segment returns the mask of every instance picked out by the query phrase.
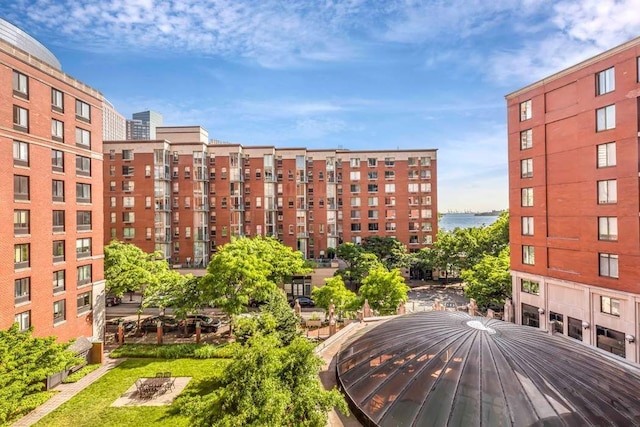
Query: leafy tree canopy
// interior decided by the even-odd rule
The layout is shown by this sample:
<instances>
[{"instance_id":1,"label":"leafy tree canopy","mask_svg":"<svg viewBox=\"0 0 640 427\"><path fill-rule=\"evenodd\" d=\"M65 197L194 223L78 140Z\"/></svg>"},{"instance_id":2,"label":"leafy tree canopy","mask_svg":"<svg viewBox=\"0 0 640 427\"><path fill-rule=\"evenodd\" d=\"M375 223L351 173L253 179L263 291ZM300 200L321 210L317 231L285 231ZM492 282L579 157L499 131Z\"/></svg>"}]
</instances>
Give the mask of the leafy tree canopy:
<instances>
[{"instance_id":1,"label":"leafy tree canopy","mask_svg":"<svg viewBox=\"0 0 640 427\"><path fill-rule=\"evenodd\" d=\"M136 246L132 244L128 244L117 240L112 240L104 249L104 273L107 291L120 297L126 292L131 292L140 290L143 286L154 281L153 270L153 262L154 256L146 253Z\"/></svg>"},{"instance_id":2,"label":"leafy tree canopy","mask_svg":"<svg viewBox=\"0 0 640 427\"><path fill-rule=\"evenodd\" d=\"M83 362L74 353L68 350L70 343L55 343L56 337L37 338L32 336L32 330L21 332L16 323L7 330L0 331L0 424L3 424L13 417L23 398L32 393L42 390L44 380L49 376L67 369Z\"/></svg>"},{"instance_id":3,"label":"leafy tree canopy","mask_svg":"<svg viewBox=\"0 0 640 427\"><path fill-rule=\"evenodd\" d=\"M363 241L362 247L363 251L375 254L385 267L389 270L396 268L403 268L408 266L408 261L409 259L406 246L401 242L395 238L389 237L372 236L367 238Z\"/></svg>"},{"instance_id":4,"label":"leafy tree canopy","mask_svg":"<svg viewBox=\"0 0 640 427\"><path fill-rule=\"evenodd\" d=\"M503 305L506 299L511 296L512 288L512 284L510 272L510 258L509 247L506 247L496 256L489 254L485 254L478 263L470 269L463 271L462 276L465 283L465 295L470 298L474 298L479 307L485 308L491 304Z\"/></svg>"},{"instance_id":5,"label":"leafy tree canopy","mask_svg":"<svg viewBox=\"0 0 640 427\"><path fill-rule=\"evenodd\" d=\"M357 295L353 292L347 289L341 276L340 275L325 279L325 286L312 289L312 296L315 303L319 307L324 308L327 313L331 303L335 304L335 309L337 314L342 318L342 313L346 310L353 310L355 305L357 304Z\"/></svg>"},{"instance_id":6,"label":"leafy tree canopy","mask_svg":"<svg viewBox=\"0 0 640 427\"><path fill-rule=\"evenodd\" d=\"M234 356L221 381L221 387L211 394L203 397L193 397L182 405L183 411L191 417L192 425L199 426L311 426L324 427L327 422L327 412L335 406L347 414L348 410L343 397L336 389L325 391L317 378L322 362L314 353L315 345L304 338L296 337L290 345L282 346L276 334L265 335L259 332L253 335L242 345L236 345Z\"/></svg>"},{"instance_id":7,"label":"leafy tree canopy","mask_svg":"<svg viewBox=\"0 0 640 427\"><path fill-rule=\"evenodd\" d=\"M370 271L359 290L361 304L367 299L371 308L377 311L381 314L392 314L396 312L397 308L401 301L407 301L407 295L410 288L406 285L404 277L400 274L400 270L396 269L389 271L381 266Z\"/></svg>"}]
</instances>

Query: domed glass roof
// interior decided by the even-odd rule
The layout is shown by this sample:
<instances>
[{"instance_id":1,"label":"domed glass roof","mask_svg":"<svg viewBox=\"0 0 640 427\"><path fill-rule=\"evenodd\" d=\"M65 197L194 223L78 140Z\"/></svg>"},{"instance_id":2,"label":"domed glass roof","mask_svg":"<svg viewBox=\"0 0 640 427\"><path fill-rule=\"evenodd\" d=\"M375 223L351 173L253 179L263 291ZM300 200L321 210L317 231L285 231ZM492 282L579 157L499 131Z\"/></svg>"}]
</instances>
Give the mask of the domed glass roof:
<instances>
[{"instance_id":1,"label":"domed glass roof","mask_svg":"<svg viewBox=\"0 0 640 427\"><path fill-rule=\"evenodd\" d=\"M553 336L537 329L496 320L470 316L459 312L432 311L402 316L375 326L344 345L337 357L338 381L354 413L365 425L394 426L497 426L564 425L568 426L601 425L640 426L640 368L621 359L563 336Z\"/></svg>"}]
</instances>

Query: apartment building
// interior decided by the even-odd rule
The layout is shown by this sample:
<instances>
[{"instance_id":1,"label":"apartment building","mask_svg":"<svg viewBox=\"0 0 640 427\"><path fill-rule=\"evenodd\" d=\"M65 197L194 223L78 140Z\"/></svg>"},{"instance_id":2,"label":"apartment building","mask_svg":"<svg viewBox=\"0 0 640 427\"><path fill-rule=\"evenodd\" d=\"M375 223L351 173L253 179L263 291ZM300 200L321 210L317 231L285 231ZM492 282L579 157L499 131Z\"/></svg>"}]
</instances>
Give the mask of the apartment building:
<instances>
[{"instance_id":1,"label":"apartment building","mask_svg":"<svg viewBox=\"0 0 640 427\"><path fill-rule=\"evenodd\" d=\"M159 113L148 110L143 112L133 113L131 120L126 120L126 139L131 140L154 140L157 138L156 129L163 125L163 116Z\"/></svg>"},{"instance_id":2,"label":"apartment building","mask_svg":"<svg viewBox=\"0 0 640 427\"><path fill-rule=\"evenodd\" d=\"M195 127L158 127L156 141L104 141L105 161L105 243L114 238L134 243L145 250L161 250L172 264L193 267L205 267L217 246L230 242L233 236L273 236L312 259L325 257L329 249L348 241L359 243L368 236L395 236L413 252L431 244L437 232L437 197L436 150L355 151L341 150L315 150L303 148L282 148L222 143L209 143L205 129Z\"/></svg>"},{"instance_id":3,"label":"apartment building","mask_svg":"<svg viewBox=\"0 0 640 427\"><path fill-rule=\"evenodd\" d=\"M570 337L640 363L637 338L640 334L640 198L638 177L640 172L639 136L640 106L640 37L507 95L508 118L511 264L513 281L513 298L516 322Z\"/></svg>"},{"instance_id":4,"label":"apartment building","mask_svg":"<svg viewBox=\"0 0 640 427\"><path fill-rule=\"evenodd\" d=\"M5 225L0 244L0 254L5 261L0 267L0 328L5 329L17 322L23 331L32 326L36 336L56 335L61 342L77 337L102 338L104 315L103 247L102 120L103 97L99 92L61 71L59 61L39 42L9 23L0 19L0 161L4 166L0 172L1 191L0 217Z\"/></svg>"}]
</instances>

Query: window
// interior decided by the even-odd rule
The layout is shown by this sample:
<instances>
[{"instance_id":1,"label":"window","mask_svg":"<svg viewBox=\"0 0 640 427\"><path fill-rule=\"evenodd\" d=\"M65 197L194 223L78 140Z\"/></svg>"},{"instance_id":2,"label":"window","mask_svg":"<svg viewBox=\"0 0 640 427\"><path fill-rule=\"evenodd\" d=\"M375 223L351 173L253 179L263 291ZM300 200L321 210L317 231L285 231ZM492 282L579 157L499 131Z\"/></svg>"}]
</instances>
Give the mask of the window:
<instances>
[{"instance_id":1,"label":"window","mask_svg":"<svg viewBox=\"0 0 640 427\"><path fill-rule=\"evenodd\" d=\"M600 168L614 166L616 165L616 142L610 142L612 143L601 144L597 146L597 167Z\"/></svg>"},{"instance_id":2,"label":"window","mask_svg":"<svg viewBox=\"0 0 640 427\"><path fill-rule=\"evenodd\" d=\"M533 206L533 188L522 188L521 193L521 206L525 207L529 207Z\"/></svg>"},{"instance_id":3,"label":"window","mask_svg":"<svg viewBox=\"0 0 640 427\"><path fill-rule=\"evenodd\" d=\"M91 203L91 185L89 184L80 183L76 183L76 201L79 203Z\"/></svg>"},{"instance_id":4,"label":"window","mask_svg":"<svg viewBox=\"0 0 640 427\"><path fill-rule=\"evenodd\" d=\"M352 197L350 200L350 205L353 207L357 207L361 206L361 201L360 197Z\"/></svg>"},{"instance_id":5,"label":"window","mask_svg":"<svg viewBox=\"0 0 640 427\"><path fill-rule=\"evenodd\" d=\"M29 176L14 175L14 200L30 200L29 183Z\"/></svg>"},{"instance_id":6,"label":"window","mask_svg":"<svg viewBox=\"0 0 640 427\"><path fill-rule=\"evenodd\" d=\"M110 212L110 222L112 223L116 223L117 219L116 218L116 213L114 212Z\"/></svg>"},{"instance_id":7,"label":"window","mask_svg":"<svg viewBox=\"0 0 640 427\"><path fill-rule=\"evenodd\" d=\"M534 218L532 217L523 217L521 218L522 224L522 235L530 235L530 236L534 235Z\"/></svg>"},{"instance_id":8,"label":"window","mask_svg":"<svg viewBox=\"0 0 640 427\"><path fill-rule=\"evenodd\" d=\"M535 263L534 254L535 256L535 250L534 246L528 246L526 245L522 247L522 260L523 264L532 265L536 264Z\"/></svg>"},{"instance_id":9,"label":"window","mask_svg":"<svg viewBox=\"0 0 640 427\"><path fill-rule=\"evenodd\" d=\"M528 129L520 132L520 141L521 145L520 146L521 150L529 149L532 148L532 129Z\"/></svg>"},{"instance_id":10,"label":"window","mask_svg":"<svg viewBox=\"0 0 640 427\"><path fill-rule=\"evenodd\" d=\"M77 118L84 121L90 122L91 118L91 114L90 106L89 104L85 102L80 100L76 100L76 118Z\"/></svg>"},{"instance_id":11,"label":"window","mask_svg":"<svg viewBox=\"0 0 640 427\"><path fill-rule=\"evenodd\" d=\"M604 350L625 358L626 351L625 334L622 332L606 328L596 324L596 333L597 347Z\"/></svg>"},{"instance_id":12,"label":"window","mask_svg":"<svg viewBox=\"0 0 640 427\"><path fill-rule=\"evenodd\" d=\"M420 186L420 191L425 192L431 192L431 183L421 183Z\"/></svg>"},{"instance_id":13,"label":"window","mask_svg":"<svg viewBox=\"0 0 640 427\"><path fill-rule=\"evenodd\" d=\"M582 322L580 319L576 319L571 317L568 317L568 336L572 338L577 340L582 341Z\"/></svg>"},{"instance_id":14,"label":"window","mask_svg":"<svg viewBox=\"0 0 640 427\"><path fill-rule=\"evenodd\" d=\"M30 210L14 210L14 234L19 235L24 235L30 233Z\"/></svg>"},{"instance_id":15,"label":"window","mask_svg":"<svg viewBox=\"0 0 640 427\"><path fill-rule=\"evenodd\" d=\"M189 178L191 177L191 170L189 166L185 166L184 169L184 177L188 179Z\"/></svg>"},{"instance_id":16,"label":"window","mask_svg":"<svg viewBox=\"0 0 640 427\"><path fill-rule=\"evenodd\" d=\"M145 196L145 208L151 208L152 204L152 201L151 196Z\"/></svg>"},{"instance_id":17,"label":"window","mask_svg":"<svg viewBox=\"0 0 640 427\"><path fill-rule=\"evenodd\" d=\"M65 244L64 240L60 240L58 241L53 241L53 261L54 263L59 262L63 262L65 259Z\"/></svg>"},{"instance_id":18,"label":"window","mask_svg":"<svg viewBox=\"0 0 640 427\"><path fill-rule=\"evenodd\" d=\"M537 295L539 295L539 283L534 281L529 280L521 279L521 288L522 292Z\"/></svg>"},{"instance_id":19,"label":"window","mask_svg":"<svg viewBox=\"0 0 640 427\"><path fill-rule=\"evenodd\" d=\"M368 210L368 214L367 215L368 219L378 219L378 211L376 210Z\"/></svg>"},{"instance_id":20,"label":"window","mask_svg":"<svg viewBox=\"0 0 640 427\"><path fill-rule=\"evenodd\" d=\"M54 210L52 214L53 228L53 232L61 232L65 231L65 211L63 210Z\"/></svg>"},{"instance_id":21,"label":"window","mask_svg":"<svg viewBox=\"0 0 640 427\"><path fill-rule=\"evenodd\" d=\"M77 295L77 312L79 315L87 312L91 310L92 306L92 292L90 291Z\"/></svg>"},{"instance_id":22,"label":"window","mask_svg":"<svg viewBox=\"0 0 640 427\"><path fill-rule=\"evenodd\" d=\"M24 303L30 301L30 277L22 278L14 280L14 288L15 304Z\"/></svg>"},{"instance_id":23,"label":"window","mask_svg":"<svg viewBox=\"0 0 640 427\"><path fill-rule=\"evenodd\" d=\"M618 230L617 217L598 217L598 240L607 240L614 241L618 239Z\"/></svg>"},{"instance_id":24,"label":"window","mask_svg":"<svg viewBox=\"0 0 640 427\"><path fill-rule=\"evenodd\" d=\"M64 140L64 124L61 120L52 119L51 127L51 131L52 139L61 142L65 141Z\"/></svg>"},{"instance_id":25,"label":"window","mask_svg":"<svg viewBox=\"0 0 640 427\"><path fill-rule=\"evenodd\" d=\"M13 93L17 96L25 99L29 99L28 81L28 77L24 74L14 70L13 73Z\"/></svg>"},{"instance_id":26,"label":"window","mask_svg":"<svg viewBox=\"0 0 640 427\"><path fill-rule=\"evenodd\" d=\"M417 193L419 190L419 184L417 183L409 183L408 186L408 192L413 193Z\"/></svg>"},{"instance_id":27,"label":"window","mask_svg":"<svg viewBox=\"0 0 640 427\"><path fill-rule=\"evenodd\" d=\"M361 217L361 212L358 210L351 210L350 213L350 218L353 219L360 219Z\"/></svg>"},{"instance_id":28,"label":"window","mask_svg":"<svg viewBox=\"0 0 640 427\"><path fill-rule=\"evenodd\" d=\"M116 197L110 197L110 207L114 207L114 209L117 205L117 201Z\"/></svg>"},{"instance_id":29,"label":"window","mask_svg":"<svg viewBox=\"0 0 640 427\"><path fill-rule=\"evenodd\" d=\"M56 324L60 323L65 321L66 317L65 302L66 300L63 299L58 301L53 302L53 323Z\"/></svg>"},{"instance_id":30,"label":"window","mask_svg":"<svg viewBox=\"0 0 640 427\"><path fill-rule=\"evenodd\" d=\"M418 179L419 175L419 171L414 169L410 169L408 172L408 178L409 180Z\"/></svg>"},{"instance_id":31,"label":"window","mask_svg":"<svg viewBox=\"0 0 640 427\"><path fill-rule=\"evenodd\" d=\"M379 231L379 224L377 223L368 223L368 231L372 232L376 232Z\"/></svg>"},{"instance_id":32,"label":"window","mask_svg":"<svg viewBox=\"0 0 640 427\"><path fill-rule=\"evenodd\" d=\"M378 197L368 197L368 206L378 206Z\"/></svg>"},{"instance_id":33,"label":"window","mask_svg":"<svg viewBox=\"0 0 640 427\"><path fill-rule=\"evenodd\" d=\"M77 211L76 215L77 221L77 230L80 231L92 230L92 211Z\"/></svg>"},{"instance_id":34,"label":"window","mask_svg":"<svg viewBox=\"0 0 640 427\"><path fill-rule=\"evenodd\" d=\"M13 141L13 164L19 166L29 166L29 146L26 142L18 141Z\"/></svg>"},{"instance_id":35,"label":"window","mask_svg":"<svg viewBox=\"0 0 640 427\"><path fill-rule=\"evenodd\" d=\"M87 148L91 148L91 135L89 131L81 128L76 128L76 145Z\"/></svg>"},{"instance_id":36,"label":"window","mask_svg":"<svg viewBox=\"0 0 640 427\"><path fill-rule=\"evenodd\" d=\"M367 189L368 192L378 192L378 184L368 184Z\"/></svg>"},{"instance_id":37,"label":"window","mask_svg":"<svg viewBox=\"0 0 640 427\"><path fill-rule=\"evenodd\" d=\"M91 159L87 157L76 155L76 173L77 175L86 176L91 176Z\"/></svg>"},{"instance_id":38,"label":"window","mask_svg":"<svg viewBox=\"0 0 640 427\"><path fill-rule=\"evenodd\" d=\"M351 158L350 161L350 166L354 168L360 167L360 159L358 158Z\"/></svg>"},{"instance_id":39,"label":"window","mask_svg":"<svg viewBox=\"0 0 640 427\"><path fill-rule=\"evenodd\" d=\"M602 95L611 92L615 90L615 72L614 67L609 68L609 69L596 73L596 95Z\"/></svg>"},{"instance_id":40,"label":"window","mask_svg":"<svg viewBox=\"0 0 640 427\"><path fill-rule=\"evenodd\" d=\"M396 210L394 209L388 209L386 210L385 211L385 218L388 219L396 219Z\"/></svg>"},{"instance_id":41,"label":"window","mask_svg":"<svg viewBox=\"0 0 640 427\"><path fill-rule=\"evenodd\" d=\"M603 181L598 181L598 204L610 204L617 203L617 180L605 180Z\"/></svg>"},{"instance_id":42,"label":"window","mask_svg":"<svg viewBox=\"0 0 640 427\"><path fill-rule=\"evenodd\" d=\"M525 159L521 160L521 178L529 178L533 177L533 159L529 158L530 159Z\"/></svg>"},{"instance_id":43,"label":"window","mask_svg":"<svg viewBox=\"0 0 640 427\"><path fill-rule=\"evenodd\" d=\"M135 212L123 212L122 214L122 218L123 222L127 223L131 223L135 222Z\"/></svg>"},{"instance_id":44,"label":"window","mask_svg":"<svg viewBox=\"0 0 640 427\"><path fill-rule=\"evenodd\" d=\"M388 206L395 206L396 204L396 200L395 196L387 196L389 197L385 197L385 205Z\"/></svg>"},{"instance_id":45,"label":"window","mask_svg":"<svg viewBox=\"0 0 640 427\"><path fill-rule=\"evenodd\" d=\"M549 321L553 328L553 331L557 333L563 334L564 330L564 326L563 317L565 317L561 314L553 312L549 312Z\"/></svg>"},{"instance_id":46,"label":"window","mask_svg":"<svg viewBox=\"0 0 640 427\"><path fill-rule=\"evenodd\" d=\"M393 157L386 157L385 160L385 167L394 167L395 165L395 158Z\"/></svg>"},{"instance_id":47,"label":"window","mask_svg":"<svg viewBox=\"0 0 640 427\"><path fill-rule=\"evenodd\" d=\"M134 181L123 181L122 184L122 190L125 192L130 192L134 190Z\"/></svg>"},{"instance_id":48,"label":"window","mask_svg":"<svg viewBox=\"0 0 640 427\"><path fill-rule=\"evenodd\" d=\"M134 166L126 165L127 166L122 166L122 175L125 176L130 176L134 174Z\"/></svg>"},{"instance_id":49,"label":"window","mask_svg":"<svg viewBox=\"0 0 640 427\"><path fill-rule=\"evenodd\" d=\"M150 177L151 175L151 165L145 165L145 177Z\"/></svg>"},{"instance_id":50,"label":"window","mask_svg":"<svg viewBox=\"0 0 640 427\"><path fill-rule=\"evenodd\" d=\"M367 159L368 167L377 167L377 162L378 164L377 158L369 158Z\"/></svg>"},{"instance_id":51,"label":"window","mask_svg":"<svg viewBox=\"0 0 640 427\"><path fill-rule=\"evenodd\" d=\"M55 171L60 172L64 172L64 155L62 151L56 150L52 150L52 170Z\"/></svg>"},{"instance_id":52,"label":"window","mask_svg":"<svg viewBox=\"0 0 640 427\"><path fill-rule=\"evenodd\" d=\"M368 173L367 171L368 180L377 180L378 178L378 172L376 171L369 171Z\"/></svg>"},{"instance_id":53,"label":"window","mask_svg":"<svg viewBox=\"0 0 640 427\"><path fill-rule=\"evenodd\" d=\"M596 130L598 131L602 131L615 128L616 115L615 112L615 105L610 105L596 110L597 127Z\"/></svg>"},{"instance_id":54,"label":"window","mask_svg":"<svg viewBox=\"0 0 640 427\"><path fill-rule=\"evenodd\" d=\"M539 328L540 322L540 314L537 307L528 304L522 303L522 325L532 327Z\"/></svg>"},{"instance_id":55,"label":"window","mask_svg":"<svg viewBox=\"0 0 640 427\"><path fill-rule=\"evenodd\" d=\"M359 193L360 191L360 185L358 184L350 184L350 192L353 193Z\"/></svg>"},{"instance_id":56,"label":"window","mask_svg":"<svg viewBox=\"0 0 640 427\"><path fill-rule=\"evenodd\" d=\"M600 303L601 307L600 312L620 317L620 300L613 298L604 296L600 296Z\"/></svg>"},{"instance_id":57,"label":"window","mask_svg":"<svg viewBox=\"0 0 640 427\"><path fill-rule=\"evenodd\" d=\"M396 230L396 223L394 222L390 222L392 223L386 223L385 226L385 231L390 232L395 232Z\"/></svg>"},{"instance_id":58,"label":"window","mask_svg":"<svg viewBox=\"0 0 640 427\"><path fill-rule=\"evenodd\" d=\"M28 110L24 108L14 105L13 108L13 119L14 129L26 132L28 132Z\"/></svg>"},{"instance_id":59,"label":"window","mask_svg":"<svg viewBox=\"0 0 640 427\"><path fill-rule=\"evenodd\" d=\"M84 258L90 256L91 256L91 247L92 239L90 238L81 238L76 240L76 250L77 258Z\"/></svg>"},{"instance_id":60,"label":"window","mask_svg":"<svg viewBox=\"0 0 640 427\"><path fill-rule=\"evenodd\" d=\"M385 180L394 180L395 178L395 171L389 170L385 170Z\"/></svg>"},{"instance_id":61,"label":"window","mask_svg":"<svg viewBox=\"0 0 640 427\"><path fill-rule=\"evenodd\" d=\"M65 270L59 270L53 272L53 290L54 294L57 293L61 292L65 290Z\"/></svg>"},{"instance_id":62,"label":"window","mask_svg":"<svg viewBox=\"0 0 640 427\"><path fill-rule=\"evenodd\" d=\"M52 200L55 202L64 202L64 181L60 180L52 180Z\"/></svg>"},{"instance_id":63,"label":"window","mask_svg":"<svg viewBox=\"0 0 640 427\"><path fill-rule=\"evenodd\" d=\"M528 120L532 118L532 103L531 99L526 101L520 103L520 121L523 121Z\"/></svg>"},{"instance_id":64,"label":"window","mask_svg":"<svg viewBox=\"0 0 640 427\"><path fill-rule=\"evenodd\" d=\"M350 174L350 178L353 182L354 181L360 180L361 175L360 172L361 171L351 171Z\"/></svg>"},{"instance_id":65,"label":"window","mask_svg":"<svg viewBox=\"0 0 640 427\"><path fill-rule=\"evenodd\" d=\"M19 313L15 315L14 319L14 323L18 323L20 331L22 332L27 331L30 327L31 326L30 321L30 311L24 311L26 312Z\"/></svg>"},{"instance_id":66,"label":"window","mask_svg":"<svg viewBox=\"0 0 640 427\"><path fill-rule=\"evenodd\" d=\"M123 228L123 238L126 239L131 239L135 238L135 228L131 227L127 227Z\"/></svg>"},{"instance_id":67,"label":"window","mask_svg":"<svg viewBox=\"0 0 640 427\"><path fill-rule=\"evenodd\" d=\"M77 284L78 286L83 285L90 283L91 283L92 277L92 264L87 264L89 265L85 265L77 267Z\"/></svg>"},{"instance_id":68,"label":"window","mask_svg":"<svg viewBox=\"0 0 640 427\"><path fill-rule=\"evenodd\" d=\"M145 236L146 240L151 240L152 236L152 228L150 227L146 227L145 230Z\"/></svg>"},{"instance_id":69,"label":"window","mask_svg":"<svg viewBox=\"0 0 640 427\"><path fill-rule=\"evenodd\" d=\"M18 244L14 246L14 268L17 269L28 268L30 265L30 244Z\"/></svg>"},{"instance_id":70,"label":"window","mask_svg":"<svg viewBox=\"0 0 640 427\"><path fill-rule=\"evenodd\" d=\"M361 224L359 223L352 223L351 226L351 231L354 232L360 232L361 230Z\"/></svg>"},{"instance_id":71,"label":"window","mask_svg":"<svg viewBox=\"0 0 640 427\"><path fill-rule=\"evenodd\" d=\"M395 184L385 184L385 192L388 193L395 193Z\"/></svg>"},{"instance_id":72,"label":"window","mask_svg":"<svg viewBox=\"0 0 640 427\"><path fill-rule=\"evenodd\" d=\"M613 254L599 253L599 275L605 277L618 278L618 255Z\"/></svg>"},{"instance_id":73,"label":"window","mask_svg":"<svg viewBox=\"0 0 640 427\"><path fill-rule=\"evenodd\" d=\"M185 226L185 238L191 238L191 227L187 226L186 228Z\"/></svg>"},{"instance_id":74,"label":"window","mask_svg":"<svg viewBox=\"0 0 640 427\"><path fill-rule=\"evenodd\" d=\"M63 112L64 110L64 99L63 92L57 89L53 88L52 89L51 94L51 98L52 108L54 111Z\"/></svg>"}]
</instances>

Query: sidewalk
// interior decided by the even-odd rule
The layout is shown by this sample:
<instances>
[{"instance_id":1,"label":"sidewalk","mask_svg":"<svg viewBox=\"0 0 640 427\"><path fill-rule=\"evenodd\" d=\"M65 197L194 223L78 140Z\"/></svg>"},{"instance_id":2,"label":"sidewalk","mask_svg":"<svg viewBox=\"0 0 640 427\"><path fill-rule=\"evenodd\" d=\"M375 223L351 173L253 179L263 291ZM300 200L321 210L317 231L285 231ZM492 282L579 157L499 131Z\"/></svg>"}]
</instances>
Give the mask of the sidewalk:
<instances>
[{"instance_id":1,"label":"sidewalk","mask_svg":"<svg viewBox=\"0 0 640 427\"><path fill-rule=\"evenodd\" d=\"M105 374L120 363L126 359L112 359L105 355L105 360L100 368L90 373L75 383L61 384L54 388L58 393L43 404L35 409L25 416L11 425L14 427L24 427L31 426L69 400Z\"/></svg>"}]
</instances>

